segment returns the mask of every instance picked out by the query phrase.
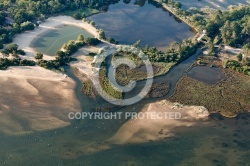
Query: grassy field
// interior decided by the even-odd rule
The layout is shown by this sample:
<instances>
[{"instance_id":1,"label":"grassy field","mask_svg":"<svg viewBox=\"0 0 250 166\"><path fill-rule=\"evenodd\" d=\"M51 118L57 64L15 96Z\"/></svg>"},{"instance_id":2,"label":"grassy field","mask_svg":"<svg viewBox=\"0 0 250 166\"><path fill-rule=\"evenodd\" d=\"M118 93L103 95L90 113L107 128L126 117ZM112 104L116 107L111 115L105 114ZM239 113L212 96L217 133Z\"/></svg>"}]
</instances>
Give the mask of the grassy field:
<instances>
[{"instance_id":1,"label":"grassy field","mask_svg":"<svg viewBox=\"0 0 250 166\"><path fill-rule=\"evenodd\" d=\"M217 84L212 86L198 81L190 78L186 76L180 81L176 87L176 90L174 94L170 99L171 101L189 105L199 105L204 106L211 112L218 112L227 117L232 117L237 115L238 113L246 111L250 111L250 77L245 76L241 74L233 72L229 70L225 70L225 73L228 77L226 81Z\"/></svg>"}]
</instances>

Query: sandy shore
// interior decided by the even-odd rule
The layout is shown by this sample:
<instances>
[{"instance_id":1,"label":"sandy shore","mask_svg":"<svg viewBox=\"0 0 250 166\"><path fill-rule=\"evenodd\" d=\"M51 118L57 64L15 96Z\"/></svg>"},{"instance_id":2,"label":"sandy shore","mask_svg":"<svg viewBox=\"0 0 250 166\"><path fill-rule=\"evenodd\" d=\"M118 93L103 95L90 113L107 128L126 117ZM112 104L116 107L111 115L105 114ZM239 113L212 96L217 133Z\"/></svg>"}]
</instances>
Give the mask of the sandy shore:
<instances>
[{"instance_id":1,"label":"sandy shore","mask_svg":"<svg viewBox=\"0 0 250 166\"><path fill-rule=\"evenodd\" d=\"M206 108L199 106L185 106L175 103L171 103L165 100L145 105L141 112L145 115L149 115L142 118L132 119L125 123L118 131L109 141L115 144L138 143L142 143L151 141L155 141L169 137L173 136L179 129L204 124L209 114ZM152 118L152 113L167 113L170 115L166 118Z\"/></svg>"},{"instance_id":2,"label":"sandy shore","mask_svg":"<svg viewBox=\"0 0 250 166\"><path fill-rule=\"evenodd\" d=\"M95 28L89 24L80 20L76 20L73 18L69 16L55 16L57 17L52 17L48 18L48 19L33 30L31 31L27 31L23 33L16 35L13 41L13 43L14 43L18 44L20 49L23 49L26 53L26 55L24 56L20 56L23 58L33 60L34 54L36 54L36 51L32 48L30 46L32 41L37 37L43 33L49 30L56 29L57 26L64 25L64 24L68 25L72 25L80 27L84 29L95 36L96 37L98 36L98 32L97 32L96 28ZM47 55L44 55L44 59L49 60L53 59L55 58Z\"/></svg>"},{"instance_id":3,"label":"sandy shore","mask_svg":"<svg viewBox=\"0 0 250 166\"><path fill-rule=\"evenodd\" d=\"M105 46L112 46L108 43L101 43L103 44L99 44L96 46L85 46L77 51L76 53L71 56L74 57L78 60L75 62L71 62L70 65L77 68L80 72L84 73L89 79L93 78L94 72L92 64L94 57L92 56L87 55L92 52L93 53L98 53L99 49Z\"/></svg>"},{"instance_id":4,"label":"sandy shore","mask_svg":"<svg viewBox=\"0 0 250 166\"><path fill-rule=\"evenodd\" d=\"M14 66L10 67L6 70L0 70L0 76L3 77L8 77L23 78L38 79L56 81L60 81L64 80L69 81L73 83L73 80L69 79L65 74L58 72L51 71L38 66Z\"/></svg>"},{"instance_id":5,"label":"sandy shore","mask_svg":"<svg viewBox=\"0 0 250 166\"><path fill-rule=\"evenodd\" d=\"M208 120L209 113L207 109L201 106L185 106L177 103L173 103L166 100L156 102L147 104L143 108L140 112L145 115L142 119L139 115L137 119L131 119L122 125L119 129L111 138L98 143L92 143L87 145L82 148L82 153L87 154L96 153L110 149L115 144L125 144L136 143L134 144L147 143L153 141L161 141L164 139L178 135L178 132L186 131L190 129L190 127L198 126L201 127L209 124ZM150 116L156 113L164 113L168 114L167 118L155 118L155 116ZM176 119L173 118L174 115Z\"/></svg>"},{"instance_id":6,"label":"sandy shore","mask_svg":"<svg viewBox=\"0 0 250 166\"><path fill-rule=\"evenodd\" d=\"M80 104L75 95L74 90L75 84L73 80L69 78L64 74L51 71L38 66L28 67L21 66L17 67L10 67L6 70L0 72L0 132L3 132L7 134L22 134L37 131L50 130L66 126L70 124L68 116L69 112L77 112L81 111ZM19 45L19 48L24 50L27 54L20 57L27 59L34 60L34 56L36 52L33 48L30 47L32 41L41 34L49 30L54 29L58 26L67 24L77 26L83 28L95 36L99 36L97 30L92 26L87 23L80 21L68 16L57 16L55 17L51 17L37 27L33 31L29 31L16 35L13 42ZM85 57L90 52L97 52L102 45L95 47L88 47L81 49L83 51L78 51L75 56L80 60L77 64L81 66L78 67L87 74L92 67L90 66L92 61L91 57ZM44 59L50 60L55 58L44 54ZM84 65L89 64L85 67L89 70L81 69Z\"/></svg>"},{"instance_id":7,"label":"sandy shore","mask_svg":"<svg viewBox=\"0 0 250 166\"><path fill-rule=\"evenodd\" d=\"M11 67L5 71L0 71L0 132L13 135L29 133L35 131L41 131L54 129L71 125L68 117L68 113L71 112L81 111L79 103L74 93L75 82L62 73L58 73L35 66L36 67Z\"/></svg>"}]
</instances>

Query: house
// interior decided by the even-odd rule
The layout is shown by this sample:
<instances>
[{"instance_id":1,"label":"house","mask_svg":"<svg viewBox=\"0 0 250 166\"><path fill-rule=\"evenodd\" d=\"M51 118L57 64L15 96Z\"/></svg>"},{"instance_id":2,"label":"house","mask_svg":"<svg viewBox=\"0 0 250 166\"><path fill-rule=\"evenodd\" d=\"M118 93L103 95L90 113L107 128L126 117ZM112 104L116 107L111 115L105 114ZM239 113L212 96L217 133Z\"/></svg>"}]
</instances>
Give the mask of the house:
<instances>
[{"instance_id":1,"label":"house","mask_svg":"<svg viewBox=\"0 0 250 166\"><path fill-rule=\"evenodd\" d=\"M197 38L197 41L200 42L206 34L206 30L203 30L201 35Z\"/></svg>"}]
</instances>

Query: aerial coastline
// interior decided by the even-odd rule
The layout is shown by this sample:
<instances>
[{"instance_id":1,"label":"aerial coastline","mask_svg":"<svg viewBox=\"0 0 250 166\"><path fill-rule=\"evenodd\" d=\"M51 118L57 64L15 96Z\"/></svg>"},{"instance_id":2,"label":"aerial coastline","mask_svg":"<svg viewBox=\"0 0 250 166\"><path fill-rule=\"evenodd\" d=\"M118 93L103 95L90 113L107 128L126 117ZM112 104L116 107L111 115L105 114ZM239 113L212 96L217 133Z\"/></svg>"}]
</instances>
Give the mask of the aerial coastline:
<instances>
[{"instance_id":1,"label":"aerial coastline","mask_svg":"<svg viewBox=\"0 0 250 166\"><path fill-rule=\"evenodd\" d=\"M35 19L31 19L26 22L19 21L19 14L7 9L23 8L24 4L38 5L38 1L19 1L8 3L0 3L0 8L4 8L6 14L18 22L20 31L16 31L16 23L10 25L9 36L13 41L3 42L4 35L0 36L1 51L0 66L0 139L0 165L28 165L48 165L91 165L95 166L140 165L242 165L249 163L250 135L249 129L250 109L250 23L250 7L246 5L230 6L227 11L225 6L217 5L235 3L231 1L208 0L200 1L198 5L186 10L188 3L183 1L153 0L118 0L70 1L65 2L53 0L45 4L45 8L40 11L32 10ZM122 19L118 21L126 23L130 21L138 23L132 17L137 17L142 20L146 18L150 10L148 6L165 11L164 19L171 19L179 26L185 26L182 30L160 23L155 25L147 24L141 25L153 30L148 36L154 35L154 26L158 26L165 31L174 32L172 36L178 36L180 41L172 42L164 51L154 45L140 45L140 39L132 44L120 43L101 27L96 20L90 20L91 12L98 14L105 21L109 19L106 14L111 6L128 15L132 20ZM153 69L153 82L146 96L141 98L139 102L126 105L115 105L100 94L96 89L92 78L94 74L101 83L100 89L108 93L112 97L122 101L132 98L141 92L147 81L147 65L143 62L145 56L149 59ZM48 38L52 43L63 36L71 34L70 30L58 33L58 29L72 26L82 28L84 32L62 41L58 46L54 55L39 50L33 44L38 39L45 43ZM118 85L127 87L132 80L137 83L131 91L121 90L114 86L109 76L110 72ZM79 118L84 114L108 114L108 118ZM122 114L133 113L144 117L110 118L117 113ZM190 28L195 29L195 35L188 39L178 34L179 30L184 33L190 33ZM35 30L25 30L20 27L31 24ZM127 5L136 10L122 10L123 5ZM141 34L140 26L130 28ZM215 8L200 7L199 4L208 4ZM117 35L129 36L118 29ZM126 64L127 60L134 63L135 67ZM5 32L1 26L1 11L0 14L0 32ZM160 38L154 42L169 42ZM113 25L101 24L113 28L120 25ZM107 53L111 56L103 60ZM137 8L143 9L136 14ZM50 44L41 46L46 49ZM115 62L122 63L117 67ZM98 65L98 57L102 61ZM197 1L190 1L191 5ZM43 15L44 10L49 11ZM52 38L54 30L56 35ZM76 115L70 119L71 114ZM157 35L163 33L159 31Z\"/></svg>"}]
</instances>

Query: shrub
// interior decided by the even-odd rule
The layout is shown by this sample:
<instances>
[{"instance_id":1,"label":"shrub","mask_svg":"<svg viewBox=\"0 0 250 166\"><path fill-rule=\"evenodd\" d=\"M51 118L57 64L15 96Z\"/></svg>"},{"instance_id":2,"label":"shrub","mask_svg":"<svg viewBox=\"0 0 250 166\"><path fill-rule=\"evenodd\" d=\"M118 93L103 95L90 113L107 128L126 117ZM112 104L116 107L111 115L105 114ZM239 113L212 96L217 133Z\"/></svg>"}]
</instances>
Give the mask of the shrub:
<instances>
[{"instance_id":1,"label":"shrub","mask_svg":"<svg viewBox=\"0 0 250 166\"><path fill-rule=\"evenodd\" d=\"M34 24L28 21L26 22L21 23L21 25L20 26L22 31L29 30L33 30L35 28Z\"/></svg>"},{"instance_id":2,"label":"shrub","mask_svg":"<svg viewBox=\"0 0 250 166\"><path fill-rule=\"evenodd\" d=\"M19 58L10 59L6 58L0 58L0 70L4 70L8 68L10 66L34 66L36 63L34 61L30 60L22 60Z\"/></svg>"},{"instance_id":3,"label":"shrub","mask_svg":"<svg viewBox=\"0 0 250 166\"><path fill-rule=\"evenodd\" d=\"M89 45L96 45L100 43L101 41L99 39L95 38L85 38L85 43Z\"/></svg>"},{"instance_id":4,"label":"shrub","mask_svg":"<svg viewBox=\"0 0 250 166\"><path fill-rule=\"evenodd\" d=\"M106 33L102 30L100 30L99 35L100 38L105 40L106 39L105 34Z\"/></svg>"},{"instance_id":5,"label":"shrub","mask_svg":"<svg viewBox=\"0 0 250 166\"><path fill-rule=\"evenodd\" d=\"M34 58L37 60L43 59L43 54L41 53L37 53Z\"/></svg>"},{"instance_id":6,"label":"shrub","mask_svg":"<svg viewBox=\"0 0 250 166\"><path fill-rule=\"evenodd\" d=\"M73 13L73 17L77 20L80 20L82 16L80 12L79 14L78 12L74 14Z\"/></svg>"},{"instance_id":7,"label":"shrub","mask_svg":"<svg viewBox=\"0 0 250 166\"><path fill-rule=\"evenodd\" d=\"M107 38L107 40L109 43L118 44L119 44L119 41L118 41L113 38L109 38L111 37Z\"/></svg>"},{"instance_id":8,"label":"shrub","mask_svg":"<svg viewBox=\"0 0 250 166\"><path fill-rule=\"evenodd\" d=\"M84 36L81 34L79 35L77 40L80 41L84 41Z\"/></svg>"},{"instance_id":9,"label":"shrub","mask_svg":"<svg viewBox=\"0 0 250 166\"><path fill-rule=\"evenodd\" d=\"M17 53L21 55L25 55L26 54L24 50L20 49L16 51L18 52Z\"/></svg>"},{"instance_id":10,"label":"shrub","mask_svg":"<svg viewBox=\"0 0 250 166\"><path fill-rule=\"evenodd\" d=\"M95 26L95 23L96 22L92 21L89 23L93 26Z\"/></svg>"},{"instance_id":11,"label":"shrub","mask_svg":"<svg viewBox=\"0 0 250 166\"><path fill-rule=\"evenodd\" d=\"M13 53L12 54L16 53L18 49L18 45L13 43L11 44L9 44L7 45L5 50L9 53Z\"/></svg>"},{"instance_id":12,"label":"shrub","mask_svg":"<svg viewBox=\"0 0 250 166\"><path fill-rule=\"evenodd\" d=\"M243 55L241 53L237 55L237 57L238 61L242 61L243 57Z\"/></svg>"}]
</instances>

